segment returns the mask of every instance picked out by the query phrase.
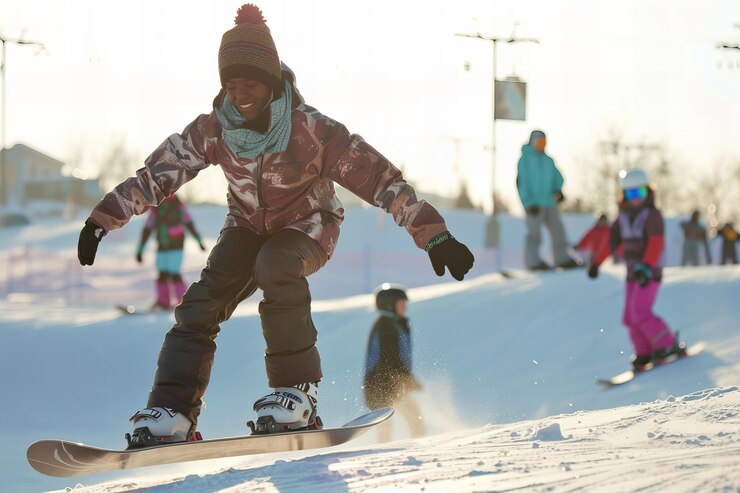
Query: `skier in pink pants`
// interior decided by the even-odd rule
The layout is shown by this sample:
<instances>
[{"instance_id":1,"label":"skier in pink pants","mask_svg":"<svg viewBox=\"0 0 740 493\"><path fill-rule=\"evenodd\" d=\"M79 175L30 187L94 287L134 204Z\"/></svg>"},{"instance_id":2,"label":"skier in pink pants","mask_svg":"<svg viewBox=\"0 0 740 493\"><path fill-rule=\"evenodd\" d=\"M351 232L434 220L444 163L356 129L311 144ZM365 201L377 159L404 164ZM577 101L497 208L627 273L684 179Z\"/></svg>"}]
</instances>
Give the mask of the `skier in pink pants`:
<instances>
[{"instance_id":1,"label":"skier in pink pants","mask_svg":"<svg viewBox=\"0 0 740 493\"><path fill-rule=\"evenodd\" d=\"M627 268L627 276L623 323L627 327L635 352L632 361L634 371L643 371L675 354L685 354L685 343L680 343L665 321L652 312L659 289L662 276L662 257L664 245L664 222L661 214L654 206L654 193L644 170L633 168L619 173L622 191L619 216L612 226L609 244L596 255L588 270L588 277L597 278L599 265L612 253L622 252Z\"/></svg>"}]
</instances>

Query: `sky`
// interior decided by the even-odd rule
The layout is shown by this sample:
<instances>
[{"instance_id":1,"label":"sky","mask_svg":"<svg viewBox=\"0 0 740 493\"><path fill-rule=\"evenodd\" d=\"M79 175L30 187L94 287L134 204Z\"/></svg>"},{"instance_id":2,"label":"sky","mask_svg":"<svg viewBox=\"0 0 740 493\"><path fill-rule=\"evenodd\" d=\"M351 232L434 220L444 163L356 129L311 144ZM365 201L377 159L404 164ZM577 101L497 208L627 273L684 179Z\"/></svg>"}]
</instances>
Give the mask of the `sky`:
<instances>
[{"instance_id":1,"label":"sky","mask_svg":"<svg viewBox=\"0 0 740 493\"><path fill-rule=\"evenodd\" d=\"M532 128L541 128L548 134L548 149L566 178L565 194L578 194L601 141L615 128L629 142L648 141L663 144L691 180L716 163L727 168L740 160L734 141L740 124L740 51L717 50L718 42L740 43L740 2L727 0L665 1L619 0L480 1L432 2L263 0L255 3L262 9L282 60L296 72L299 88L308 103L360 135L401 168L419 189L453 196L464 179L475 202L489 204L491 184L491 109L492 43L454 36L459 33L536 38L540 43L499 44L496 66L499 80L514 74L528 83L527 122L497 121L496 181L503 196L514 203L516 162ZM0 10L0 36L42 41L46 51L7 44L7 144L25 143L94 176L100 172L107 149L123 139L136 157L132 171L170 134L179 132L199 114L208 112L219 87L217 53L222 33L231 27L239 1L188 2L131 0L125 4L84 0L10 0ZM198 198L224 201L225 193L220 171L213 168L188 186ZM460 158L456 165L456 139Z\"/></svg>"}]
</instances>

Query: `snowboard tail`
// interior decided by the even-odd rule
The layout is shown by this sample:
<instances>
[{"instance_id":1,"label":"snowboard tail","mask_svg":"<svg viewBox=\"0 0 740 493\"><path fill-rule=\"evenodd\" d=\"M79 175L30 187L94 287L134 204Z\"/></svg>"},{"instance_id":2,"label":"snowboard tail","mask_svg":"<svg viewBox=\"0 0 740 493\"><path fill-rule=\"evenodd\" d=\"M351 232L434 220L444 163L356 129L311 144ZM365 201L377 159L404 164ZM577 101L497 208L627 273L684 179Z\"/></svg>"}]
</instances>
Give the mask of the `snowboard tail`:
<instances>
[{"instance_id":1,"label":"snowboard tail","mask_svg":"<svg viewBox=\"0 0 740 493\"><path fill-rule=\"evenodd\" d=\"M65 477L79 476L110 471L191 461L279 452L303 450L335 446L346 442L364 434L367 430L391 417L394 410L390 408L381 408L357 418L341 427L272 434L242 436L175 443L130 450L118 450L104 449L62 440L41 440L30 445L27 451L27 458L31 466L39 472L50 476Z\"/></svg>"}]
</instances>

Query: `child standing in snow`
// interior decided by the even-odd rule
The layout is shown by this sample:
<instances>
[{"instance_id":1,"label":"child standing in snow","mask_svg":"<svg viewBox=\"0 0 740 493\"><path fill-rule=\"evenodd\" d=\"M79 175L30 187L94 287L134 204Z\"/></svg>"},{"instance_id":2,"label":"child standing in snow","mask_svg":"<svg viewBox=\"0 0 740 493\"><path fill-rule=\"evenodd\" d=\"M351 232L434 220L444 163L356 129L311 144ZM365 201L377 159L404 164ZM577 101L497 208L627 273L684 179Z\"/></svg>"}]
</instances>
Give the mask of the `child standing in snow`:
<instances>
[{"instance_id":1,"label":"child standing in snow","mask_svg":"<svg viewBox=\"0 0 740 493\"><path fill-rule=\"evenodd\" d=\"M609 251L623 250L622 255L627 267L626 293L623 317L623 322L628 329L635 352L632 361L634 371L642 371L674 354L685 354L685 344L679 342L664 320L653 313L653 306L659 291L662 274L662 258L664 243L664 222L661 214L654 206L654 193L644 170L633 168L619 173L622 192L619 215L612 227L609 248L604 248L589 267L587 276L597 278L599 265L609 256Z\"/></svg>"},{"instance_id":2,"label":"child standing in snow","mask_svg":"<svg viewBox=\"0 0 740 493\"><path fill-rule=\"evenodd\" d=\"M143 229L135 257L138 263L142 263L145 245L153 231L155 231L157 244L156 265L159 274L155 284L156 301L152 307L156 310L167 310L171 308L171 301L174 297L175 304L181 303L186 287L181 275L181 266L183 258L184 234L186 228L198 243L201 250L205 251L205 247L184 204L173 194L164 199L156 208L151 208L149 215Z\"/></svg>"},{"instance_id":3,"label":"child standing in snow","mask_svg":"<svg viewBox=\"0 0 740 493\"><path fill-rule=\"evenodd\" d=\"M364 383L363 387L366 405L372 410L392 405L407 420L413 437L424 436L424 428L418 408L410 394L421 387L412 372L412 352L409 320L406 316L408 298L406 292L401 286L385 283L376 290L376 306L380 314L372 327L369 337L366 357ZM386 421L379 430L381 442L390 441L392 432L391 421Z\"/></svg>"},{"instance_id":4,"label":"child standing in snow","mask_svg":"<svg viewBox=\"0 0 740 493\"><path fill-rule=\"evenodd\" d=\"M264 298L258 306L266 345L265 360L268 383L275 391L256 401L257 433L316 427L318 383L322 377L316 330L311 317L310 294L306 278L320 269L334 253L345 211L332 185L338 183L371 204L392 214L397 224L406 228L418 247L426 250L436 274L443 276L446 268L454 278L461 281L474 263L472 252L450 234L442 217L433 206L418 198L399 170L359 136L305 104L296 86L295 76L280 60L270 31L257 7L247 4L238 9L234 27L224 33L218 55L219 72L222 86L209 114L200 115L179 134L171 135L146 161L144 167L105 196L93 211L80 234L78 256L82 265L92 265L100 241L108 231L122 227L134 216L157 204L210 165L220 165L228 181L228 212L222 232L197 283L192 284L175 310L176 323L163 342L147 407L132 416L134 431L129 447L185 440L193 435L211 373L220 324L229 318L239 303L261 288Z\"/></svg>"}]
</instances>

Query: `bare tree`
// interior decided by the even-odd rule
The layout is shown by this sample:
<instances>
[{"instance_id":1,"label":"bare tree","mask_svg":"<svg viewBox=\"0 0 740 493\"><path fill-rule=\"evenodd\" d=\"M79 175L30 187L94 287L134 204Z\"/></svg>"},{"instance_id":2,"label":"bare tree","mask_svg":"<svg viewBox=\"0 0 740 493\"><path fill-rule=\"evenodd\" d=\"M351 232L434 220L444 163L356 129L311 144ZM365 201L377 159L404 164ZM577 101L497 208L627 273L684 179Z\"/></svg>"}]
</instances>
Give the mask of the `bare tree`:
<instances>
[{"instance_id":1,"label":"bare tree","mask_svg":"<svg viewBox=\"0 0 740 493\"><path fill-rule=\"evenodd\" d=\"M107 152L100 161L100 180L105 190L109 190L116 186L127 178L133 176L136 170L141 167L141 161L133 150L129 148L124 137L120 136L112 139L112 143L108 148Z\"/></svg>"}]
</instances>

